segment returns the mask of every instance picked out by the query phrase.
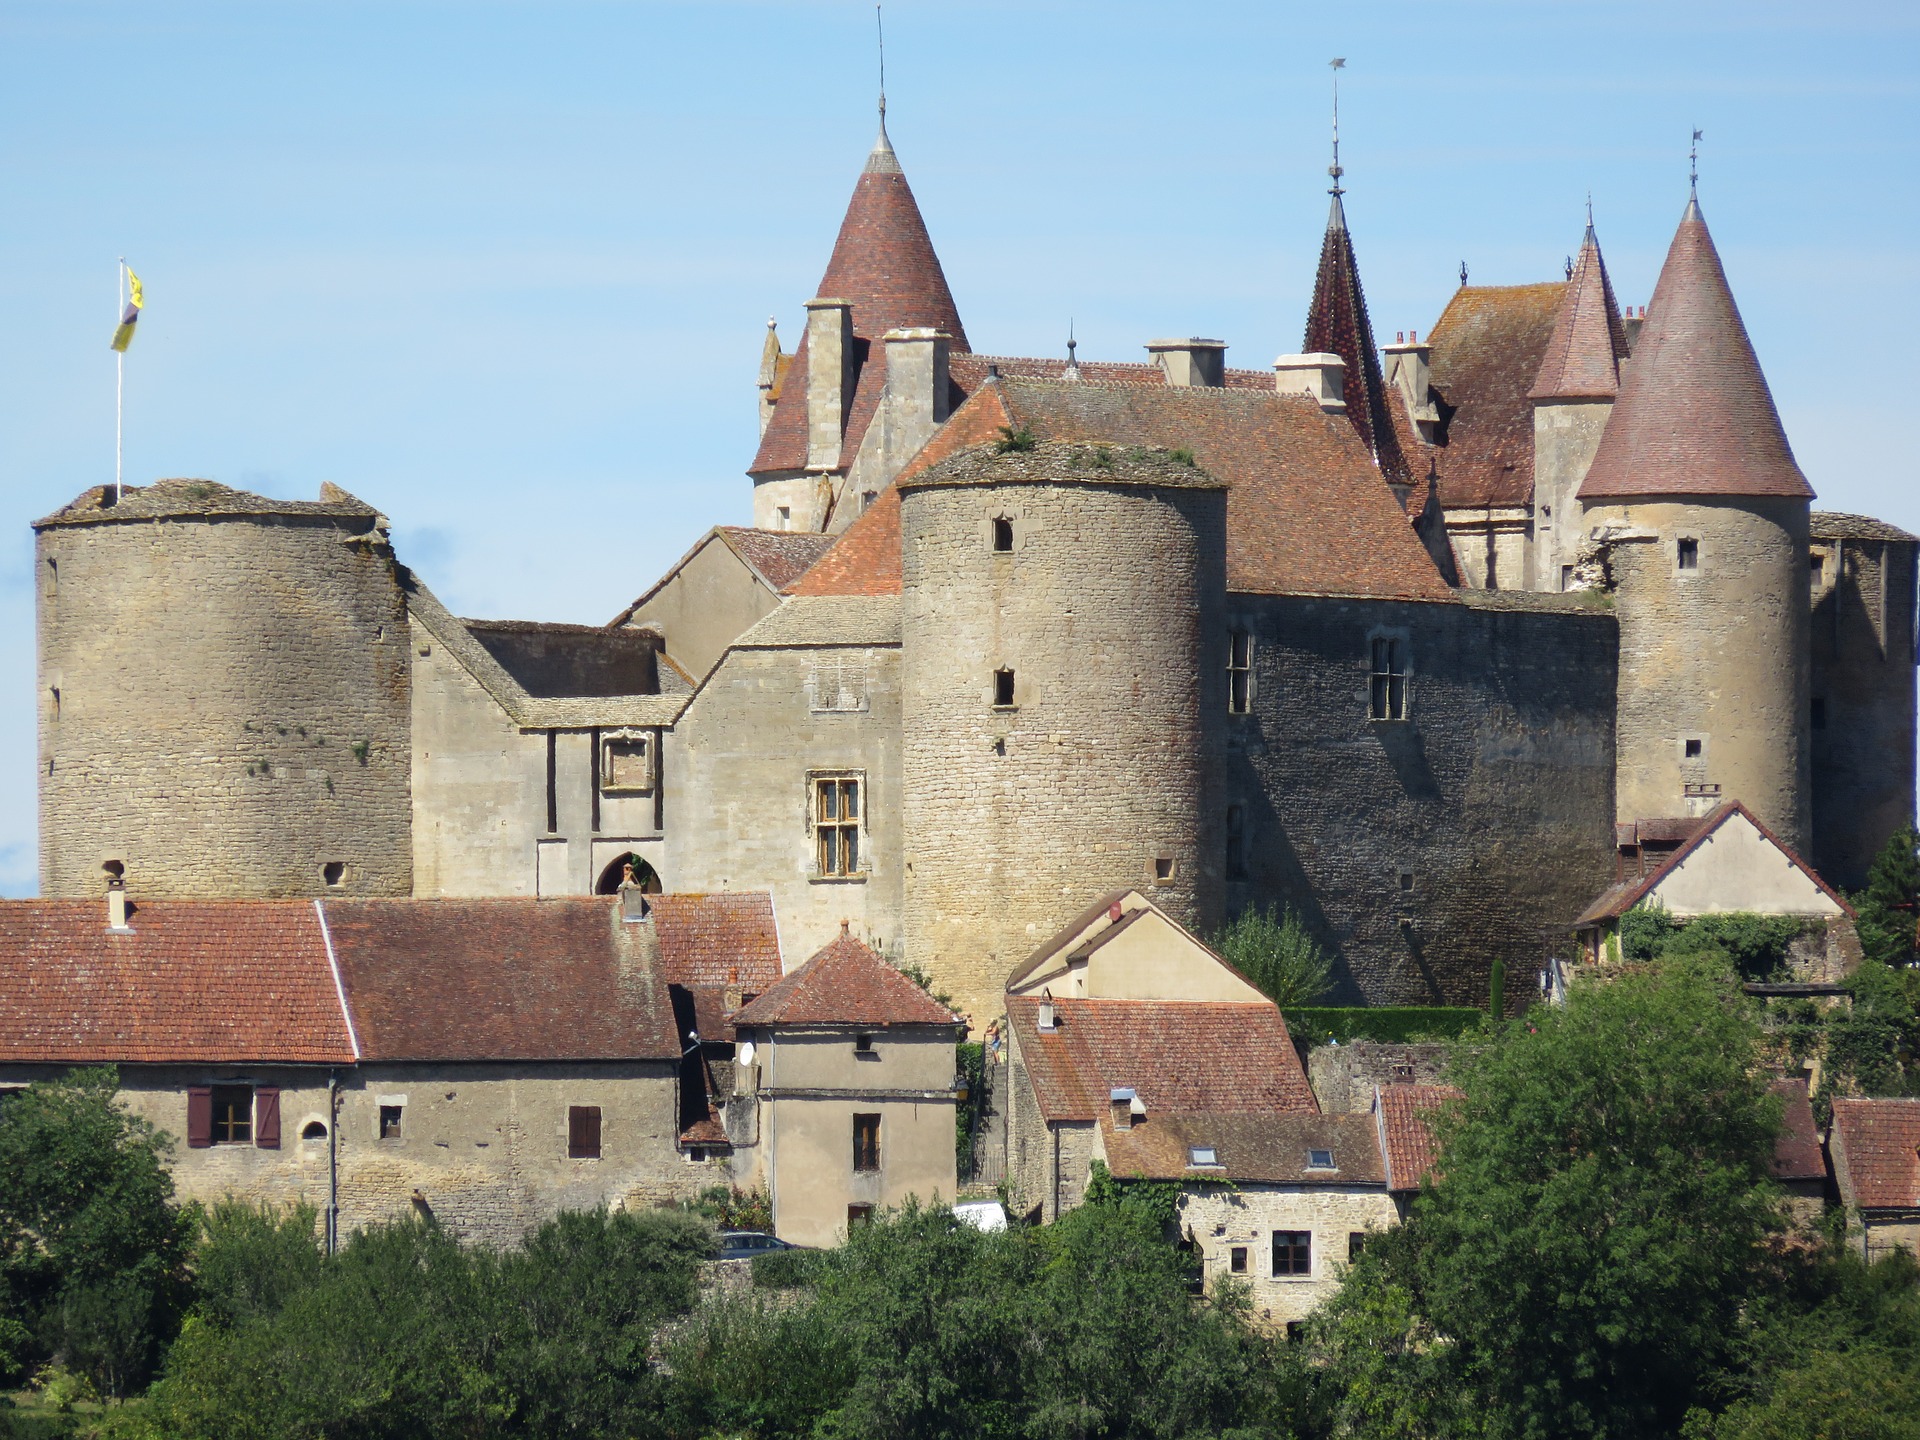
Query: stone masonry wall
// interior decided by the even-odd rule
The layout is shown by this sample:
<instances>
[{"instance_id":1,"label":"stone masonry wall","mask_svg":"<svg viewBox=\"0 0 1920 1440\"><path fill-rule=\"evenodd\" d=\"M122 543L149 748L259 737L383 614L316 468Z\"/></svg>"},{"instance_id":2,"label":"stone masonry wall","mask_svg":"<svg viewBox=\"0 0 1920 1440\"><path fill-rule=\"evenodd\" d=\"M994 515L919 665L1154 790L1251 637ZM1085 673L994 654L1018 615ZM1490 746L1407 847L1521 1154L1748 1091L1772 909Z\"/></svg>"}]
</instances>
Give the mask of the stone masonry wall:
<instances>
[{"instance_id":1,"label":"stone masonry wall","mask_svg":"<svg viewBox=\"0 0 1920 1440\"><path fill-rule=\"evenodd\" d=\"M1508 1009L1524 1006L1548 947L1613 877L1613 729L1617 639L1612 615L1573 598L1462 591L1453 604L1231 595L1229 620L1254 636L1253 713L1229 718L1214 791L1217 805L1242 809L1246 879L1228 883L1228 904L1292 907L1336 954L1336 988L1326 1003L1486 1005L1493 959L1504 961ZM1398 637L1408 662L1406 720L1369 719L1370 651L1373 637Z\"/></svg>"},{"instance_id":2,"label":"stone masonry wall","mask_svg":"<svg viewBox=\"0 0 1920 1440\"><path fill-rule=\"evenodd\" d=\"M1248 1183L1237 1186L1190 1189L1181 1197L1179 1223L1198 1248L1207 1290L1231 1280L1248 1286L1257 1320L1273 1330L1303 1320L1337 1291L1348 1265L1353 1236L1383 1233L1397 1222L1396 1207L1384 1187L1346 1186L1289 1187ZM1275 1230L1309 1233L1309 1275L1273 1275L1272 1236ZM1245 1268L1237 1274L1233 1269L1233 1251L1244 1250Z\"/></svg>"},{"instance_id":3,"label":"stone masonry wall","mask_svg":"<svg viewBox=\"0 0 1920 1440\"><path fill-rule=\"evenodd\" d=\"M1347 1044L1315 1046L1306 1057L1309 1081L1322 1113L1369 1113L1375 1088L1397 1083L1440 1084L1447 1082L1447 1068L1453 1047L1446 1043L1390 1043L1355 1041Z\"/></svg>"},{"instance_id":4,"label":"stone masonry wall","mask_svg":"<svg viewBox=\"0 0 1920 1440\"><path fill-rule=\"evenodd\" d=\"M407 624L388 549L369 519L279 516L174 517L48 528L38 536L41 894L92 896L104 887L103 861L120 861L132 892L152 897L275 897L328 893L324 867L339 863L346 894L403 895L410 890Z\"/></svg>"},{"instance_id":5,"label":"stone masonry wall","mask_svg":"<svg viewBox=\"0 0 1920 1440\"><path fill-rule=\"evenodd\" d=\"M903 497L903 710L907 954L977 1018L998 1014L1006 977L1017 963L1101 892L1140 885L1184 923L1219 906L1212 820L1203 803L1204 713L1224 706L1225 636L1219 624L1224 565L1224 493L1217 489L1062 483L908 488ZM1013 705L995 706L995 671L1014 671ZM1013 550L994 550L994 519L1011 521Z\"/></svg>"}]
</instances>

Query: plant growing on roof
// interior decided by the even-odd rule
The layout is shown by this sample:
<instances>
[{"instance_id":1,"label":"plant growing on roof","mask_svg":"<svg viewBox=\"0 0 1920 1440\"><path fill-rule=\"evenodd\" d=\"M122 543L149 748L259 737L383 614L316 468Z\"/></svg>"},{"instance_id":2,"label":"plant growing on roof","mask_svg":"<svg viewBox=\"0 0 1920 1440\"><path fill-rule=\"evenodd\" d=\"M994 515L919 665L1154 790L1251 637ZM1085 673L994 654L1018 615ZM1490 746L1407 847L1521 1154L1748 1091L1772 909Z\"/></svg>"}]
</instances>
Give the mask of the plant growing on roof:
<instances>
[{"instance_id":1,"label":"plant growing on roof","mask_svg":"<svg viewBox=\"0 0 1920 1440\"><path fill-rule=\"evenodd\" d=\"M1035 450L1038 441L1030 426L1023 424L1016 430L1011 424L999 427L999 438L993 443L997 453L1023 452Z\"/></svg>"}]
</instances>

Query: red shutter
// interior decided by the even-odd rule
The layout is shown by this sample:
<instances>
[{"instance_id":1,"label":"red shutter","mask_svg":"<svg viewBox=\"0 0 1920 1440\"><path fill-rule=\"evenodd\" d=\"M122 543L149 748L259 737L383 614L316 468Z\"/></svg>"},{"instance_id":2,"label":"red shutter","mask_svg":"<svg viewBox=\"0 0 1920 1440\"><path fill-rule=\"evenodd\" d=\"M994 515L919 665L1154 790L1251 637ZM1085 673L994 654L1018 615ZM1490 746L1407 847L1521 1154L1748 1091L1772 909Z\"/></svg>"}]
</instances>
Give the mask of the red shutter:
<instances>
[{"instance_id":1,"label":"red shutter","mask_svg":"<svg viewBox=\"0 0 1920 1440\"><path fill-rule=\"evenodd\" d=\"M258 1148L276 1149L280 1147L280 1090L275 1087L256 1087L255 1092L255 1143Z\"/></svg>"},{"instance_id":2,"label":"red shutter","mask_svg":"<svg viewBox=\"0 0 1920 1440\"><path fill-rule=\"evenodd\" d=\"M190 1148L205 1148L212 1146L212 1104L210 1087L189 1087L187 1094L187 1142Z\"/></svg>"}]
</instances>

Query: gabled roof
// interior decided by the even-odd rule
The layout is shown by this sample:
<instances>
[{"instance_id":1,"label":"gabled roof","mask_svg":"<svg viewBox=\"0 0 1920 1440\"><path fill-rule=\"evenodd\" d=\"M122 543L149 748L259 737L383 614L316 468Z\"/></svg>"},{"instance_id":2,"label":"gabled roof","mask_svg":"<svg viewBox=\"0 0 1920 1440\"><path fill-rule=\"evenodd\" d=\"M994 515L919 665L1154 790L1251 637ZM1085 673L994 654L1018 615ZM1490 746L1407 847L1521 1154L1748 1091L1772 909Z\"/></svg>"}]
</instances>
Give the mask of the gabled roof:
<instances>
[{"instance_id":1,"label":"gabled roof","mask_svg":"<svg viewBox=\"0 0 1920 1440\"><path fill-rule=\"evenodd\" d=\"M1530 392L1531 399L1613 399L1618 389L1619 366L1629 353L1619 310L1593 228L1589 222L1577 262L1559 304L1552 332Z\"/></svg>"},{"instance_id":2,"label":"gabled roof","mask_svg":"<svg viewBox=\"0 0 1920 1440\"><path fill-rule=\"evenodd\" d=\"M1420 1190L1431 1174L1437 1150L1430 1127L1433 1112L1449 1101L1460 1099L1463 1093L1453 1086L1394 1084L1376 1088L1372 1110L1384 1156L1388 1189L1399 1194Z\"/></svg>"},{"instance_id":3,"label":"gabled roof","mask_svg":"<svg viewBox=\"0 0 1920 1440\"><path fill-rule=\"evenodd\" d=\"M661 692L660 637L652 631L549 622L461 619L460 624L534 699L603 698L655 695Z\"/></svg>"},{"instance_id":4,"label":"gabled roof","mask_svg":"<svg viewBox=\"0 0 1920 1440\"><path fill-rule=\"evenodd\" d=\"M960 318L918 206L889 141L884 124L855 188L827 267L814 295L850 301L853 332L866 345L857 347L841 451L841 469L850 464L877 409L885 383L886 360L881 337L896 328L934 328L952 337L951 350L963 353L969 348ZM781 383L780 393L749 474L804 470L808 455L807 378L810 351L804 334Z\"/></svg>"},{"instance_id":5,"label":"gabled roof","mask_svg":"<svg viewBox=\"0 0 1920 1440\"><path fill-rule=\"evenodd\" d=\"M1374 1126L1368 1116L1347 1114L1249 1113L1156 1113L1150 1109L1144 1122L1125 1129L1114 1126L1109 1116L1100 1123L1110 1171L1121 1178L1348 1187L1382 1187L1386 1179ZM1218 1165L1194 1166L1191 1153L1197 1145L1212 1149ZM1310 1163L1314 1149L1331 1152L1332 1166L1315 1166Z\"/></svg>"},{"instance_id":6,"label":"gabled roof","mask_svg":"<svg viewBox=\"0 0 1920 1440\"><path fill-rule=\"evenodd\" d=\"M786 1025L837 1025L882 1028L893 1026L956 1025L957 1017L863 943L851 937L844 922L840 936L732 1017L736 1027L776 1027Z\"/></svg>"},{"instance_id":7,"label":"gabled roof","mask_svg":"<svg viewBox=\"0 0 1920 1440\"><path fill-rule=\"evenodd\" d=\"M1690 201L1671 245L1611 417L1578 492L1582 500L1663 495L1715 495L1812 499L1813 493L1794 458L1697 201Z\"/></svg>"},{"instance_id":8,"label":"gabled roof","mask_svg":"<svg viewBox=\"0 0 1920 1440\"><path fill-rule=\"evenodd\" d=\"M1755 816L1742 802L1735 800L1724 803L1694 827L1677 848L1643 878L1609 886L1575 922L1575 927L1588 927L1615 920L1642 902L1736 815L1742 817L1844 914L1853 915L1852 907L1788 846ZM1657 822L1640 822L1643 836Z\"/></svg>"},{"instance_id":9,"label":"gabled roof","mask_svg":"<svg viewBox=\"0 0 1920 1440\"><path fill-rule=\"evenodd\" d=\"M1860 1209L1920 1210L1920 1098L1836 1099L1833 1103L1833 1147L1836 1173L1844 1199Z\"/></svg>"},{"instance_id":10,"label":"gabled roof","mask_svg":"<svg viewBox=\"0 0 1920 1440\"><path fill-rule=\"evenodd\" d=\"M1279 1009L1271 1003L1062 999L1053 1001L1059 1023L1052 1032L1038 1030L1040 997L1008 995L1007 1015L1043 1117L1049 1121L1095 1121L1108 1113L1112 1087L1133 1087L1150 1117L1161 1114L1315 1114L1319 1111Z\"/></svg>"},{"instance_id":11,"label":"gabled roof","mask_svg":"<svg viewBox=\"0 0 1920 1440\"><path fill-rule=\"evenodd\" d=\"M108 933L103 900L0 900L0 1060L39 1063L138 1063L143 1062L352 1064L354 1049L315 905L312 901L138 901L130 904L130 934Z\"/></svg>"},{"instance_id":12,"label":"gabled roof","mask_svg":"<svg viewBox=\"0 0 1920 1440\"><path fill-rule=\"evenodd\" d=\"M642 949L637 927L622 924L614 897L568 899L351 900L324 902L324 911L364 1058L371 1060L503 1061L676 1060L680 1054L667 987Z\"/></svg>"},{"instance_id":13,"label":"gabled roof","mask_svg":"<svg viewBox=\"0 0 1920 1440\"><path fill-rule=\"evenodd\" d=\"M717 527L715 532L769 590L780 592L801 577L833 544L834 537L812 532L767 530L750 527Z\"/></svg>"},{"instance_id":14,"label":"gabled roof","mask_svg":"<svg viewBox=\"0 0 1920 1440\"><path fill-rule=\"evenodd\" d=\"M1822 1181L1826 1175L1826 1160L1811 1105L1807 1080L1799 1077L1783 1077L1773 1081L1772 1090L1782 1101L1782 1126L1770 1167L1773 1179L1784 1182Z\"/></svg>"},{"instance_id":15,"label":"gabled roof","mask_svg":"<svg viewBox=\"0 0 1920 1440\"><path fill-rule=\"evenodd\" d=\"M1441 505L1447 509L1523 506L1531 501L1534 468L1533 408L1529 395L1540 369L1567 286L1562 282L1503 287L1460 287L1430 332L1430 384L1441 414L1440 443L1430 453L1435 464Z\"/></svg>"},{"instance_id":16,"label":"gabled roof","mask_svg":"<svg viewBox=\"0 0 1920 1440\"><path fill-rule=\"evenodd\" d=\"M1304 350L1309 353L1335 353L1344 360L1347 416L1367 452L1378 459L1380 475L1403 484L1411 479L1391 420L1379 356L1374 340L1352 245L1336 180L1305 332Z\"/></svg>"}]
</instances>

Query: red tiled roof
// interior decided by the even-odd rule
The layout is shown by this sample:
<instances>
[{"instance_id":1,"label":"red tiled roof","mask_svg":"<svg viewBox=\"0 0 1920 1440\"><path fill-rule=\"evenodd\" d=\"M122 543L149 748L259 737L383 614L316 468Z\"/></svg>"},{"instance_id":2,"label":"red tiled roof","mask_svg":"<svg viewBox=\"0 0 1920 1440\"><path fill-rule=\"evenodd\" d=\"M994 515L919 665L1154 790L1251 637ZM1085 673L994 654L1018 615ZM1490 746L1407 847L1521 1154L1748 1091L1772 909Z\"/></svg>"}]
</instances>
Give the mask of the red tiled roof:
<instances>
[{"instance_id":1,"label":"red tiled roof","mask_svg":"<svg viewBox=\"0 0 1920 1440\"><path fill-rule=\"evenodd\" d=\"M670 984L687 985L736 983L745 991L762 994L781 979L782 963L771 895L765 891L704 894L663 894L651 898L652 917L658 939L663 979Z\"/></svg>"},{"instance_id":2,"label":"red tiled roof","mask_svg":"<svg viewBox=\"0 0 1920 1440\"><path fill-rule=\"evenodd\" d=\"M1388 1188L1399 1193L1421 1189L1428 1179L1434 1163L1436 1149L1429 1124L1431 1113L1447 1102L1462 1098L1462 1092L1452 1086L1395 1084L1377 1088L1375 1110L1381 1146L1385 1155Z\"/></svg>"},{"instance_id":3,"label":"red tiled roof","mask_svg":"<svg viewBox=\"0 0 1920 1440\"><path fill-rule=\"evenodd\" d=\"M1368 1115L1275 1113L1155 1113L1150 1109L1145 1121L1125 1129L1114 1127L1109 1115L1100 1122L1110 1170L1121 1178L1220 1180L1235 1182L1353 1186L1382 1186L1385 1178L1375 1127ZM1193 1146L1207 1146L1214 1150L1218 1167L1199 1167L1190 1163ZM1331 1151L1332 1168L1310 1166L1310 1150Z\"/></svg>"},{"instance_id":4,"label":"red tiled roof","mask_svg":"<svg viewBox=\"0 0 1920 1440\"><path fill-rule=\"evenodd\" d=\"M1441 503L1447 509L1519 506L1529 502L1534 478L1533 408L1528 396L1540 368L1566 285L1556 282L1510 287L1461 287L1453 296L1428 337L1432 348L1430 386L1440 404L1442 443L1434 448Z\"/></svg>"},{"instance_id":5,"label":"red tiled roof","mask_svg":"<svg viewBox=\"0 0 1920 1440\"><path fill-rule=\"evenodd\" d=\"M854 190L827 267L815 295L850 301L856 345L856 360L840 458L842 470L850 464L877 409L885 383L886 360L881 337L895 328L930 327L952 336L951 351L966 352L967 339L925 223L883 129ZM804 470L808 453L807 392L808 345L804 335L781 382L780 394L749 473Z\"/></svg>"},{"instance_id":6,"label":"red tiled roof","mask_svg":"<svg viewBox=\"0 0 1920 1440\"><path fill-rule=\"evenodd\" d=\"M1403 484L1411 478L1391 420L1382 372L1339 191L1334 191L1305 332L1304 350L1309 353L1337 353L1345 362L1344 394L1348 419L1368 452L1377 458L1381 475Z\"/></svg>"},{"instance_id":7,"label":"red tiled roof","mask_svg":"<svg viewBox=\"0 0 1920 1440\"><path fill-rule=\"evenodd\" d=\"M1825 1180L1826 1163L1810 1101L1807 1081L1803 1078L1789 1077L1774 1080L1772 1090L1782 1101L1782 1131L1776 1142L1771 1168L1773 1178L1780 1181Z\"/></svg>"},{"instance_id":8,"label":"red tiled roof","mask_svg":"<svg viewBox=\"0 0 1920 1440\"><path fill-rule=\"evenodd\" d=\"M736 1027L823 1024L873 1027L956 1024L958 1018L864 944L850 936L843 927L842 934L732 1018Z\"/></svg>"},{"instance_id":9,"label":"red tiled roof","mask_svg":"<svg viewBox=\"0 0 1920 1440\"><path fill-rule=\"evenodd\" d=\"M1659 495L1771 496L1809 500L1814 494L1796 463L1698 204L1690 201L1668 253L1611 417L1578 492L1581 500Z\"/></svg>"},{"instance_id":10,"label":"red tiled roof","mask_svg":"<svg viewBox=\"0 0 1920 1440\"><path fill-rule=\"evenodd\" d=\"M727 544L774 590L782 590L806 572L833 544L834 537L811 532L766 530L749 527L718 527Z\"/></svg>"},{"instance_id":11,"label":"red tiled roof","mask_svg":"<svg viewBox=\"0 0 1920 1440\"><path fill-rule=\"evenodd\" d=\"M720 1146L730 1147L730 1142L719 1118L710 1113L707 1117L697 1121L681 1132L678 1138L681 1145Z\"/></svg>"},{"instance_id":12,"label":"red tiled roof","mask_svg":"<svg viewBox=\"0 0 1920 1440\"><path fill-rule=\"evenodd\" d=\"M1849 1202L1862 1209L1920 1209L1920 1099L1837 1099L1832 1103L1836 1168L1841 1176L1843 1191L1850 1190Z\"/></svg>"},{"instance_id":13,"label":"red tiled roof","mask_svg":"<svg viewBox=\"0 0 1920 1440\"><path fill-rule=\"evenodd\" d=\"M971 353L950 358L950 377L962 400L973 396L995 371L1001 379L1067 379L1065 362L1056 358L999 356ZM1078 379L1091 383L1133 384L1166 386L1166 373L1158 363L1091 360L1077 360ZM1227 368L1223 377L1225 388L1275 391L1274 372L1232 368Z\"/></svg>"},{"instance_id":14,"label":"red tiled roof","mask_svg":"<svg viewBox=\"0 0 1920 1440\"><path fill-rule=\"evenodd\" d=\"M326 902L325 913L364 1055L368 1060L561 1060L677 1059L681 1053L666 985L640 952L638 928L619 921L616 898L570 899L363 900Z\"/></svg>"},{"instance_id":15,"label":"red tiled roof","mask_svg":"<svg viewBox=\"0 0 1920 1440\"><path fill-rule=\"evenodd\" d=\"M1618 366L1629 354L1618 307L1592 225L1588 226L1572 276L1562 295L1541 364L1530 391L1531 399L1612 399L1618 391Z\"/></svg>"},{"instance_id":16,"label":"red tiled roof","mask_svg":"<svg viewBox=\"0 0 1920 1440\"><path fill-rule=\"evenodd\" d=\"M131 906L130 935L108 934L103 900L0 900L0 1059L18 1062L216 1062L353 1063L354 1053L312 901L140 901Z\"/></svg>"},{"instance_id":17,"label":"red tiled roof","mask_svg":"<svg viewBox=\"0 0 1920 1440\"><path fill-rule=\"evenodd\" d=\"M1046 1120L1096 1120L1109 1113L1109 1090L1132 1086L1145 1106L1149 1119L1158 1114L1318 1114L1318 1108L1278 1007L1269 1003L1107 1000L1074 998L1055 1001L1058 1029L1044 1034L1038 1030L1039 997L1007 996L1008 1015L1041 1111Z\"/></svg>"}]
</instances>

